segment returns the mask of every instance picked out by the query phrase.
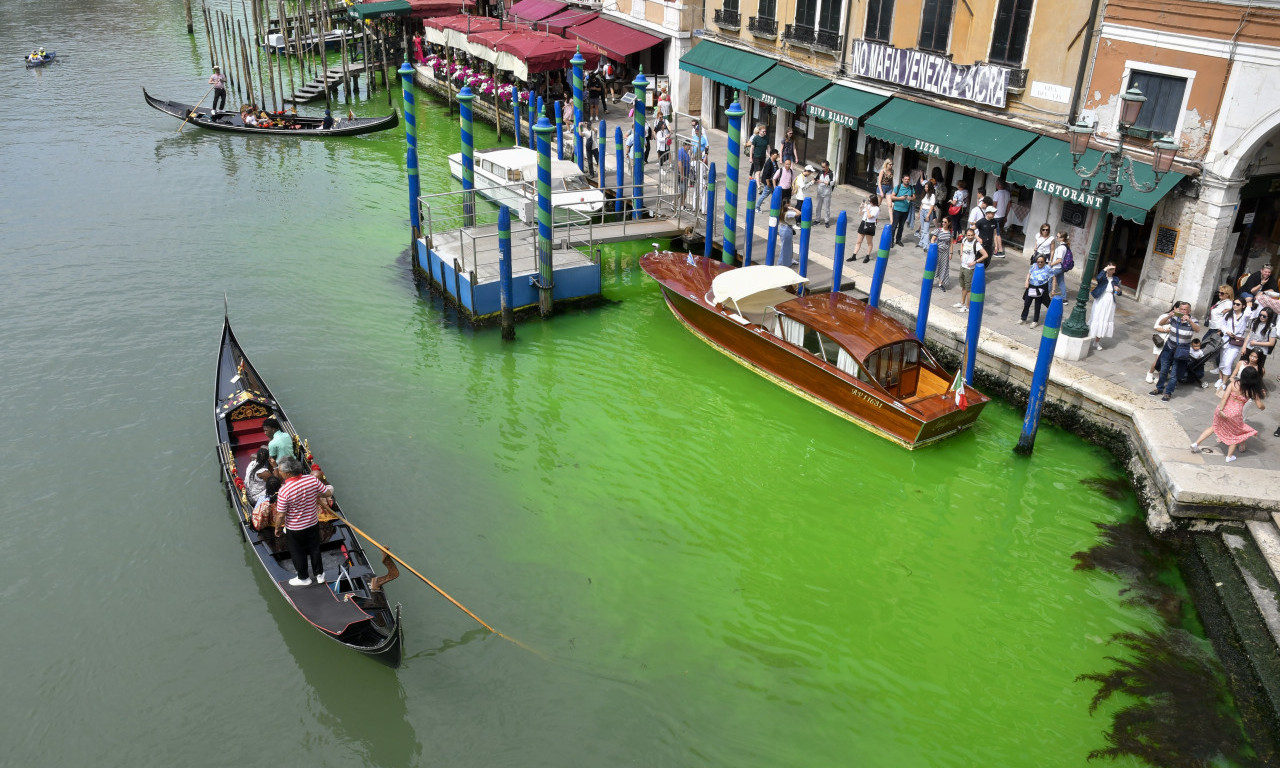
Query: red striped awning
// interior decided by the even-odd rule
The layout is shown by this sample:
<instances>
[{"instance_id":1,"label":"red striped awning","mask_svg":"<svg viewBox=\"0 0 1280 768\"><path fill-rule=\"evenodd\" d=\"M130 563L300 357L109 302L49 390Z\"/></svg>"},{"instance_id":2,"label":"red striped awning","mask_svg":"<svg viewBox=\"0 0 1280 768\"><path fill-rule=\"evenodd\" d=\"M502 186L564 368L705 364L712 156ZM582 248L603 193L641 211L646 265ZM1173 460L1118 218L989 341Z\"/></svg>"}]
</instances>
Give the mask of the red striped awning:
<instances>
[{"instance_id":1,"label":"red striped awning","mask_svg":"<svg viewBox=\"0 0 1280 768\"><path fill-rule=\"evenodd\" d=\"M616 61L622 62L629 56L662 43L663 39L619 23L601 17L588 22L570 27L566 31L568 36L577 38L595 45Z\"/></svg>"},{"instance_id":2,"label":"red striped awning","mask_svg":"<svg viewBox=\"0 0 1280 768\"><path fill-rule=\"evenodd\" d=\"M565 3L554 0L521 0L510 7L509 16L524 21L539 21L565 10L567 7Z\"/></svg>"},{"instance_id":3,"label":"red striped awning","mask_svg":"<svg viewBox=\"0 0 1280 768\"><path fill-rule=\"evenodd\" d=\"M475 0L408 0L411 9L410 17L414 19L422 19L455 15L467 10L474 8L476 4Z\"/></svg>"}]
</instances>

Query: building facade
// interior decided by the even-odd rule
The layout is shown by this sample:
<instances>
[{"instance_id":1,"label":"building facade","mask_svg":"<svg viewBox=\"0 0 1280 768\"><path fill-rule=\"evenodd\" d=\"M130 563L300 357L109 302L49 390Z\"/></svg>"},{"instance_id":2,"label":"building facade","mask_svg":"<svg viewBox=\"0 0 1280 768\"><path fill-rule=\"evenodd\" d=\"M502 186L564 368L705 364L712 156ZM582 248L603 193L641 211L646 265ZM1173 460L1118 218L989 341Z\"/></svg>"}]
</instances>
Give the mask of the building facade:
<instances>
[{"instance_id":1,"label":"building facade","mask_svg":"<svg viewBox=\"0 0 1280 768\"><path fill-rule=\"evenodd\" d=\"M1280 169L1280 154L1270 155L1270 139L1280 104L1269 85L1275 77L1277 2L1234 3L1181 0L1153 5L1142 0L1080 2L1046 0L714 0L707 5L702 33L680 66L691 75L691 99L701 90L700 113L720 126L728 103L741 101L749 122L766 124L776 145L790 128L801 161L829 160L843 182L871 189L883 160L892 160L896 173L940 171L949 190L963 179L969 190L994 192L998 178L1012 193L1009 239L1029 241L1042 224L1070 235L1079 264L1096 230L1103 228L1102 258L1118 262L1120 278L1150 305L1184 297L1203 306L1217 282L1261 257L1260 239L1272 237L1271 181L1259 180ZM1136 84L1149 98L1127 148L1137 183L1152 181L1150 144L1166 134L1181 146L1177 165L1151 193L1139 193L1129 181L1102 222L1099 198L1082 192L1067 145L1065 127L1080 116L1097 125L1099 151L1114 141L1119 95Z\"/></svg>"}]
</instances>

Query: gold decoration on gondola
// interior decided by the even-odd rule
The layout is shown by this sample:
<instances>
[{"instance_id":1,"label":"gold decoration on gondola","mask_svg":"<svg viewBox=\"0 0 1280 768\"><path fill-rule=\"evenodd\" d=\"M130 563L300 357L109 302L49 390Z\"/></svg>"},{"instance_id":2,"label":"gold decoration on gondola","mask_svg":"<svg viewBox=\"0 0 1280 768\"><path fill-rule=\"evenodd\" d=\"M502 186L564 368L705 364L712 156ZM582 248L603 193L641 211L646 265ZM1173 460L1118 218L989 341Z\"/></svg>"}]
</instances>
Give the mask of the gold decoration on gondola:
<instances>
[{"instance_id":1,"label":"gold decoration on gondola","mask_svg":"<svg viewBox=\"0 0 1280 768\"><path fill-rule=\"evenodd\" d=\"M271 411L259 403L250 402L242 405L230 413L227 417L227 421L238 421L253 418L271 416Z\"/></svg>"}]
</instances>

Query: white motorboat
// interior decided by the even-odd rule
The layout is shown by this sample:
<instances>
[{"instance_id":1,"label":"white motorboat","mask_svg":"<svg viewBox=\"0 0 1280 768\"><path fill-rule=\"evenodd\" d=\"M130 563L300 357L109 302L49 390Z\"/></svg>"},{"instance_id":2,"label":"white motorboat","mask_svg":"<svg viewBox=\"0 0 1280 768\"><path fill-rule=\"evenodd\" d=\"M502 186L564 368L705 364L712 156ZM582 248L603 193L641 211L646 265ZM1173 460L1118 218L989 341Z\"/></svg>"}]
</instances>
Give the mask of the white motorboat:
<instances>
[{"instance_id":1,"label":"white motorboat","mask_svg":"<svg viewBox=\"0 0 1280 768\"><path fill-rule=\"evenodd\" d=\"M537 151L526 147L503 147L475 151L474 156L474 180L476 192L495 203L508 206L520 220L530 224L536 222ZM588 217L603 212L606 197L573 162L551 159L551 199L553 208L570 211ZM460 181L462 177L462 154L456 153L448 156L451 175ZM555 218L563 215L557 211Z\"/></svg>"}]
</instances>

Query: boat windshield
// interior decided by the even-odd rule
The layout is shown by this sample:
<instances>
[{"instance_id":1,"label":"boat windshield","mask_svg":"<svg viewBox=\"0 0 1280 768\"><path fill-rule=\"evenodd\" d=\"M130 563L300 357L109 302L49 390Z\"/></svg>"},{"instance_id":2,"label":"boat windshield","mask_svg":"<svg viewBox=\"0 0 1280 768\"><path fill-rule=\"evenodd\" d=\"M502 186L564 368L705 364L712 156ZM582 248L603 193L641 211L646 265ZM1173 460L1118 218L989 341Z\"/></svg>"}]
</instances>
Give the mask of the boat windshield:
<instances>
[{"instance_id":1,"label":"boat windshield","mask_svg":"<svg viewBox=\"0 0 1280 768\"><path fill-rule=\"evenodd\" d=\"M572 191L579 191L593 189L585 175L567 176L563 180L565 190Z\"/></svg>"},{"instance_id":2,"label":"boat windshield","mask_svg":"<svg viewBox=\"0 0 1280 768\"><path fill-rule=\"evenodd\" d=\"M917 340L904 340L887 345L876 350L866 357L865 365L877 382L894 396L901 400L915 396L920 376L920 362L922 349Z\"/></svg>"}]
</instances>

